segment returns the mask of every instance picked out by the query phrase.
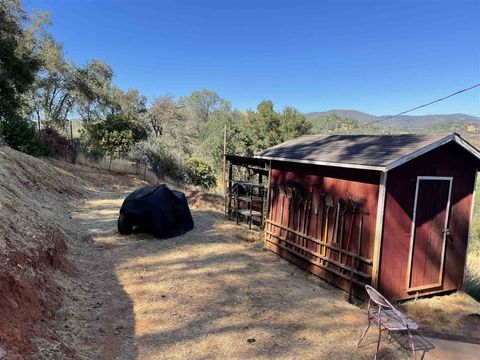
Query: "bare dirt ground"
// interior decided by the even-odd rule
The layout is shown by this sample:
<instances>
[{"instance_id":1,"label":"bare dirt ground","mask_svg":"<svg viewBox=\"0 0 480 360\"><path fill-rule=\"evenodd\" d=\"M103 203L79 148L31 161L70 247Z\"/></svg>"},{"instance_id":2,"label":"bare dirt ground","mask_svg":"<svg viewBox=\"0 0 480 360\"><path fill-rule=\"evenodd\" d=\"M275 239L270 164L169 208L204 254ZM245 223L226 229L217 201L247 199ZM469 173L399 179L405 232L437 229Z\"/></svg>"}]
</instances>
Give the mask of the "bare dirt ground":
<instances>
[{"instance_id":1,"label":"bare dirt ground","mask_svg":"<svg viewBox=\"0 0 480 360\"><path fill-rule=\"evenodd\" d=\"M116 229L116 220L121 202L130 189L102 189L88 199L74 215L84 231L91 234L93 252L88 260L84 260L85 282L96 296L88 326L96 355L106 359L315 359L323 358L348 359L372 358L375 336L373 331L359 350L354 347L365 326L365 315L362 310L346 302L344 293L299 269L262 248L261 242L251 242L257 235L224 219L220 212L194 194L190 194L191 211L196 225L194 230L183 236L174 239L160 240L144 235L120 236ZM409 355L386 341L382 346L382 358L402 358Z\"/></svg>"}]
</instances>

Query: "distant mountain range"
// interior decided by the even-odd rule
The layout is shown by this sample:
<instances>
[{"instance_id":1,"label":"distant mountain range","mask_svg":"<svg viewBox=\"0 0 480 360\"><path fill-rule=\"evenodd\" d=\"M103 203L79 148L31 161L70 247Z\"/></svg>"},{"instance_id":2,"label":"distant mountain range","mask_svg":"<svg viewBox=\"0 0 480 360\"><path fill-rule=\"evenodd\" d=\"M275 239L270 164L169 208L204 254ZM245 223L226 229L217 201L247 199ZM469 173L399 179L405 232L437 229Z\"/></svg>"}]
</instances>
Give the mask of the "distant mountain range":
<instances>
[{"instance_id":1,"label":"distant mountain range","mask_svg":"<svg viewBox=\"0 0 480 360\"><path fill-rule=\"evenodd\" d=\"M305 114L306 118L310 120L334 114L340 117L352 119L364 124L375 123L374 126L380 127L395 128L399 129L404 128L415 128L440 127L451 124L468 125L475 125L477 128L480 127L480 117L477 117L465 114L450 114L428 115L419 116L407 115L403 115L380 122L375 122L389 116L390 115L377 116L354 110L348 110L336 109L323 112L313 112Z\"/></svg>"}]
</instances>

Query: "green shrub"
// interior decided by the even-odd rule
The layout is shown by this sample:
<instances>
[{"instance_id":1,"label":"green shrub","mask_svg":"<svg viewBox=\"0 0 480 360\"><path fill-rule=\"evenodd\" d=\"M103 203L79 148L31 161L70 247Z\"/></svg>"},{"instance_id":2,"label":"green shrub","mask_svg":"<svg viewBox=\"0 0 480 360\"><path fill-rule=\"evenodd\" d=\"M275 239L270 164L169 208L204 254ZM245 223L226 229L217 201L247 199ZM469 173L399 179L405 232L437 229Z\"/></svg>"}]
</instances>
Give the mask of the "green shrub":
<instances>
[{"instance_id":1,"label":"green shrub","mask_svg":"<svg viewBox=\"0 0 480 360\"><path fill-rule=\"evenodd\" d=\"M7 119L0 121L0 135L8 146L16 150L35 156L40 156L45 154L45 148L33 124L27 120L15 115Z\"/></svg>"},{"instance_id":2,"label":"green shrub","mask_svg":"<svg viewBox=\"0 0 480 360\"><path fill-rule=\"evenodd\" d=\"M468 263L466 269L464 285L463 290L468 294L480 302L480 252L471 251L468 256Z\"/></svg>"},{"instance_id":3,"label":"green shrub","mask_svg":"<svg viewBox=\"0 0 480 360\"><path fill-rule=\"evenodd\" d=\"M216 183L216 179L213 170L212 166L202 159L194 157L191 158L186 161L187 175L190 182L195 185L200 186L207 188L213 187Z\"/></svg>"},{"instance_id":4,"label":"green shrub","mask_svg":"<svg viewBox=\"0 0 480 360\"><path fill-rule=\"evenodd\" d=\"M470 241L469 246L469 251L480 251L480 196L475 196L474 212L472 228ZM480 181L477 181L476 188L476 194L480 194Z\"/></svg>"}]
</instances>

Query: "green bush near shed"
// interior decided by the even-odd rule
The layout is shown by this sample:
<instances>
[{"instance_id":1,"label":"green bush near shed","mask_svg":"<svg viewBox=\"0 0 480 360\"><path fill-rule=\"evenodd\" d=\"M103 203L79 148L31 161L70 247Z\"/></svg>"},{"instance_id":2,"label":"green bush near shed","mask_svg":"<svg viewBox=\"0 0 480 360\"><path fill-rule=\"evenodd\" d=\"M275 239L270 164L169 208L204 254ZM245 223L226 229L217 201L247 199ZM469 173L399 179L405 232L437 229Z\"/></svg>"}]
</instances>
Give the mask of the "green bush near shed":
<instances>
[{"instance_id":1,"label":"green bush near shed","mask_svg":"<svg viewBox=\"0 0 480 360\"><path fill-rule=\"evenodd\" d=\"M200 158L192 157L186 161L187 175L189 179L192 184L197 186L201 186L205 188L210 188L216 185L216 180L212 166L202 159Z\"/></svg>"}]
</instances>

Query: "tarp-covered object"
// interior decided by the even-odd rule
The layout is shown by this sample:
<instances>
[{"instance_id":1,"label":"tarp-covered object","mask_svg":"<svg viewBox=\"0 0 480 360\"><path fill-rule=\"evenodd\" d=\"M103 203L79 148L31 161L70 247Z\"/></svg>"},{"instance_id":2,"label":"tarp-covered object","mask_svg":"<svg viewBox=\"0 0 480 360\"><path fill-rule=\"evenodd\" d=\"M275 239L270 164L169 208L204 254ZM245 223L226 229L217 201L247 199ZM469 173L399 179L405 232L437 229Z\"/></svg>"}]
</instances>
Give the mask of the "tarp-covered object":
<instances>
[{"instance_id":1,"label":"tarp-covered object","mask_svg":"<svg viewBox=\"0 0 480 360\"><path fill-rule=\"evenodd\" d=\"M120 210L120 214L118 224L118 228L121 233L130 233L135 226L137 232L149 233L160 238L168 238L182 235L194 228L194 224L185 195L181 192L169 189L165 184L146 186L136 190L126 197Z\"/></svg>"}]
</instances>

